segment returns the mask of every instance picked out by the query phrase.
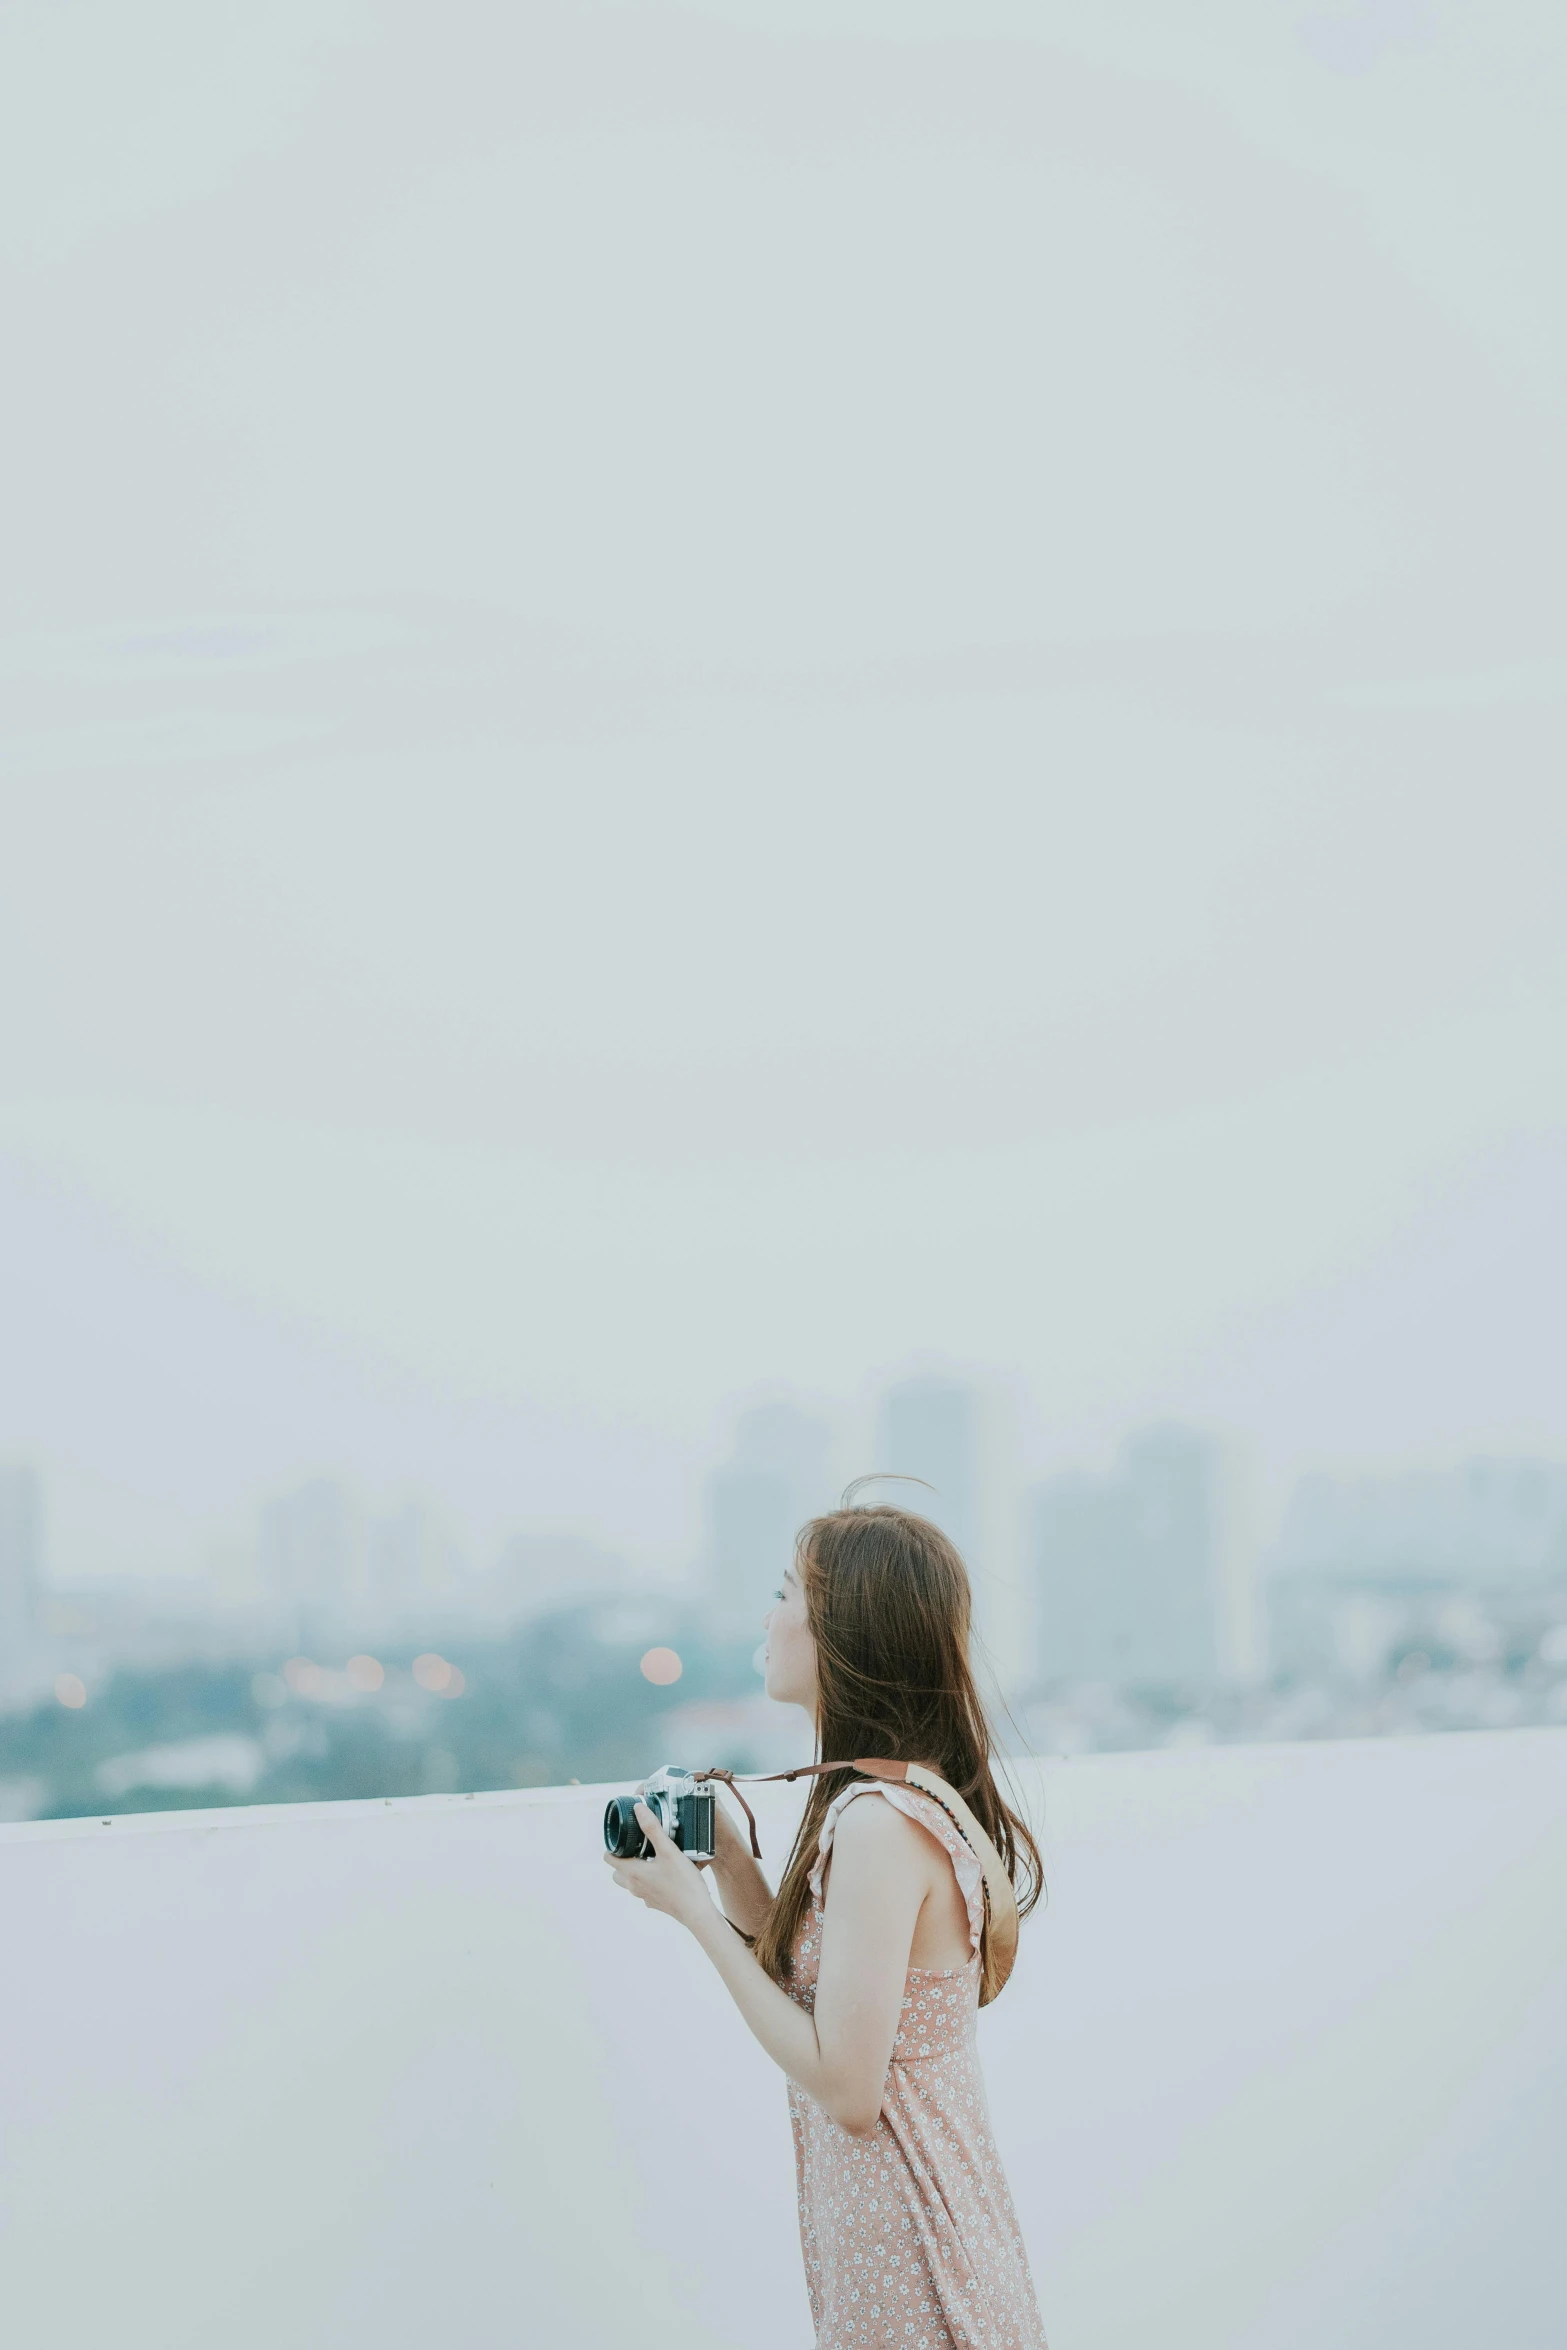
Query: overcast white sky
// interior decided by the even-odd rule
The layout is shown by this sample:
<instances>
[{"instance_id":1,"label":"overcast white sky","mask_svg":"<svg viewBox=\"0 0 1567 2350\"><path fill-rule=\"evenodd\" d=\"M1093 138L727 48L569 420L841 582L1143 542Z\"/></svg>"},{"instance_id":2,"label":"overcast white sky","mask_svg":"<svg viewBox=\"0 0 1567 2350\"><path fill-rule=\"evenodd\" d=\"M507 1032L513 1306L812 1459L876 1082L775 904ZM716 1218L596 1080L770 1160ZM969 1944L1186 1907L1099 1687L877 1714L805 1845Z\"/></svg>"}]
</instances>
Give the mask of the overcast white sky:
<instances>
[{"instance_id":1,"label":"overcast white sky","mask_svg":"<svg viewBox=\"0 0 1567 2350\"><path fill-rule=\"evenodd\" d=\"M847 1475L877 1381L914 1364L952 1363L1008 1390L1024 1467L1094 1457L1149 1412L1178 1411L1246 1438L1273 1494L1302 1466L1567 1447L1567 996L1562 278L1567 23L1546 5L1196 0L868 5L190 4L0 6L3 852L0 856L0 1450L48 1469L58 1566L189 1565L268 1488L326 1466L378 1493L429 1491L487 1541L508 1524L568 1525L678 1551L737 1397L788 1384L844 1415Z\"/></svg>"}]
</instances>

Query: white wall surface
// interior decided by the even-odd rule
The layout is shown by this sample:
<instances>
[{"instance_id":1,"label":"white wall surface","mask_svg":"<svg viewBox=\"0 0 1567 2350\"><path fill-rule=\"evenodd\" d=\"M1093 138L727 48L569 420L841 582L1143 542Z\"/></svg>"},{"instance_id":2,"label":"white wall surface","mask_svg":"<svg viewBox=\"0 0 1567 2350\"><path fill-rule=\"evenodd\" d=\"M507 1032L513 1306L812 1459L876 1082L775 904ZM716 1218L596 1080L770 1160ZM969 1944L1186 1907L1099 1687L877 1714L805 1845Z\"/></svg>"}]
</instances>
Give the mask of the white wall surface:
<instances>
[{"instance_id":1,"label":"white wall surface","mask_svg":"<svg viewBox=\"0 0 1567 2350\"><path fill-rule=\"evenodd\" d=\"M600 1790L574 1790L24 1825L0 1830L0 2012L5 2079L0 2166L0 2327L11 2350L427 2349L802 2350L808 2339L782 2088L685 1937L616 1894L597 1860ZM1559 2216L1567 2159L1567 1732L1076 1760L1040 1769L1052 1901L1027 1930L1015 1985L980 2025L999 2132L1031 2248L1054 2350L1555 2350L1567 2334ZM763 1815L774 1859L790 1813L774 1798Z\"/></svg>"}]
</instances>

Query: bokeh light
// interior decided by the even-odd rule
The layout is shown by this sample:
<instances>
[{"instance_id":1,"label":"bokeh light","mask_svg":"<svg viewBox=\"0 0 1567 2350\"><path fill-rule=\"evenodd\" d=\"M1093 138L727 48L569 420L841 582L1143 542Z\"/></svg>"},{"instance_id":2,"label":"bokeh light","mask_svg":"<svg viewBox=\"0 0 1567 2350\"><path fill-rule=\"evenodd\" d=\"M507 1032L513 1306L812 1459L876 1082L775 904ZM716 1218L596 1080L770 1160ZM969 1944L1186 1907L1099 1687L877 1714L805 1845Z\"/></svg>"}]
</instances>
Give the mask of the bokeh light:
<instances>
[{"instance_id":1,"label":"bokeh light","mask_svg":"<svg viewBox=\"0 0 1567 2350\"><path fill-rule=\"evenodd\" d=\"M655 1646L647 1651L640 1660L640 1670L645 1679L657 1686L668 1686L679 1680L683 1672L683 1663L678 1653L666 1646Z\"/></svg>"},{"instance_id":2,"label":"bokeh light","mask_svg":"<svg viewBox=\"0 0 1567 2350\"><path fill-rule=\"evenodd\" d=\"M74 1673L66 1672L57 1676L54 1685L55 1696L61 1705L71 1709L79 1709L87 1703L87 1691L83 1680Z\"/></svg>"},{"instance_id":3,"label":"bokeh light","mask_svg":"<svg viewBox=\"0 0 1567 2350\"><path fill-rule=\"evenodd\" d=\"M461 1696L464 1692L466 1685L465 1677L460 1668L451 1664L448 1669L448 1678L439 1691L443 1697L452 1698Z\"/></svg>"},{"instance_id":4,"label":"bokeh light","mask_svg":"<svg viewBox=\"0 0 1567 2350\"><path fill-rule=\"evenodd\" d=\"M362 1653L349 1657L346 1667L347 1680L355 1690L364 1693L376 1692L384 1685L385 1669L374 1656Z\"/></svg>"},{"instance_id":5,"label":"bokeh light","mask_svg":"<svg viewBox=\"0 0 1567 2350\"><path fill-rule=\"evenodd\" d=\"M422 1688L433 1693L440 1693L446 1690L455 1670L451 1664L436 1652L425 1652L415 1658L412 1667L413 1678Z\"/></svg>"}]
</instances>

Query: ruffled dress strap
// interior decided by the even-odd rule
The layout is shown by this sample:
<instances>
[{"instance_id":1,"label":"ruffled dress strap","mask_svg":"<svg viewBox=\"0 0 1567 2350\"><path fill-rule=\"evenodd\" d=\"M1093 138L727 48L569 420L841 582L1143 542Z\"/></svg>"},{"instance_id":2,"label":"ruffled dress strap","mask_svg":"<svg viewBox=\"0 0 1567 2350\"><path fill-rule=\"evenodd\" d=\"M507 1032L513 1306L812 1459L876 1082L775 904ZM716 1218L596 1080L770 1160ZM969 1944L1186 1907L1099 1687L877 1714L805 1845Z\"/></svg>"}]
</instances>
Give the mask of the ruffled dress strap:
<instances>
[{"instance_id":1,"label":"ruffled dress strap","mask_svg":"<svg viewBox=\"0 0 1567 2350\"><path fill-rule=\"evenodd\" d=\"M824 1819L808 1884L816 1901L822 1904L825 1867L830 1855L838 1818L848 1803L863 1795L879 1795L930 1833L949 1855L964 1899L970 1926L971 1956L980 1952L984 1920L984 1885L982 1865L941 1805L934 1798L902 1783L877 1780L856 1781L833 1800Z\"/></svg>"}]
</instances>

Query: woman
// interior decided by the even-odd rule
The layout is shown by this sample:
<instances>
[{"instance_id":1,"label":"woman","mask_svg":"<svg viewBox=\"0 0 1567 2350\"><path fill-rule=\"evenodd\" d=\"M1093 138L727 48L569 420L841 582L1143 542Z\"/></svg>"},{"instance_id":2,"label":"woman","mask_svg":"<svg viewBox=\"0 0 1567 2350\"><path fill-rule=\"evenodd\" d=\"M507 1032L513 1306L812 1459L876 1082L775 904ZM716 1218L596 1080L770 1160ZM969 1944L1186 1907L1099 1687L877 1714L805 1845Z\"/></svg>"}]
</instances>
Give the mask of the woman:
<instances>
[{"instance_id":1,"label":"woman","mask_svg":"<svg viewBox=\"0 0 1567 2350\"><path fill-rule=\"evenodd\" d=\"M721 1804L714 1870L724 1909L714 1906L697 1870L639 1805L651 1858L610 1861L618 1884L689 1928L715 1965L753 2034L787 2076L807 2282L820 2350L1040 2350L1044 2339L1023 2245L992 2135L974 2039L982 1983L998 1983L980 1864L946 1804L906 1783L856 1774L854 1758L924 1765L961 1798L987 1838L1011 1925L1008 1877L1025 1912L1039 1894L1039 1855L1026 1826L1000 1799L991 1770L991 1737L969 1664L970 1589L961 1557L933 1523L893 1507L846 1508L808 1524L767 1624L767 1694L813 1714L821 1765L776 1896Z\"/></svg>"}]
</instances>

